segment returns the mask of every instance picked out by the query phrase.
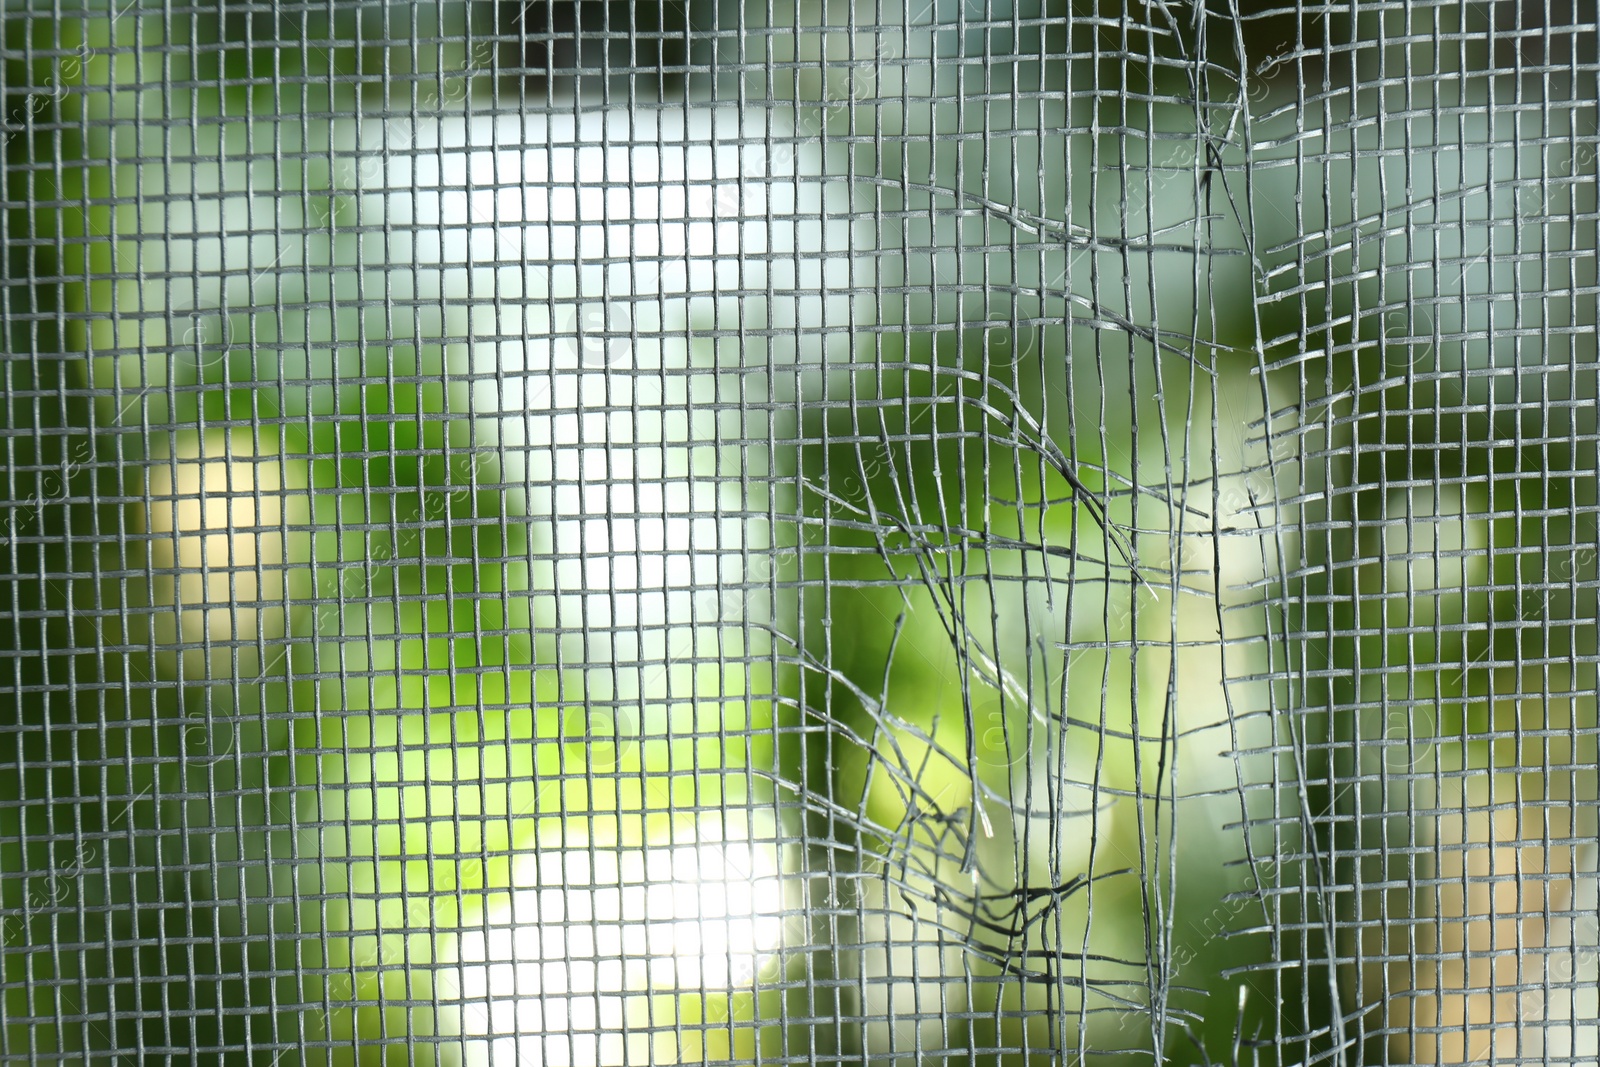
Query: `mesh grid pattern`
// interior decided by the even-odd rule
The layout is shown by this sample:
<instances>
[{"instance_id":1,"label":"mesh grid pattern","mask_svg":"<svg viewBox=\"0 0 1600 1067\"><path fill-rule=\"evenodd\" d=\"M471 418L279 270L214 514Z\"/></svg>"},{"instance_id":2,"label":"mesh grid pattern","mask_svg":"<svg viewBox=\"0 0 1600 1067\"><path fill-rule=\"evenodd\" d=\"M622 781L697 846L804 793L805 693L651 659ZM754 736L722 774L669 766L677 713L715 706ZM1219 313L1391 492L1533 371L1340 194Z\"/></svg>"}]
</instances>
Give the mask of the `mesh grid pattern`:
<instances>
[{"instance_id":1,"label":"mesh grid pattern","mask_svg":"<svg viewBox=\"0 0 1600 1067\"><path fill-rule=\"evenodd\" d=\"M1259 847L1281 859L1268 899L1275 957L1305 961L1301 976L1278 972L1279 994L1305 1002L1325 987L1341 1025L1319 1035L1309 1011L1286 1014L1278 1032L1300 1060L1451 1063L1584 1062L1596 1055L1592 918L1595 862L1594 557L1595 91L1592 10L1554 5L1387 4L1302 12L1277 59L1291 77L1256 110L1255 163L1272 195L1255 198L1257 218L1298 205L1285 239L1264 241L1261 313L1265 377L1279 391L1282 419L1268 434L1274 470L1299 496L1277 498L1284 581L1269 602L1285 639L1273 690L1286 764Z\"/></svg>"},{"instance_id":2,"label":"mesh grid pattern","mask_svg":"<svg viewBox=\"0 0 1600 1067\"><path fill-rule=\"evenodd\" d=\"M490 1064L779 1063L1583 1063L1600 1054L1596 641L1597 24L1592 4L1405 0L1331 6L1077 0L163 5L6 5L0 55L4 356L0 572L0 1061L20 1063Z\"/></svg>"}]
</instances>

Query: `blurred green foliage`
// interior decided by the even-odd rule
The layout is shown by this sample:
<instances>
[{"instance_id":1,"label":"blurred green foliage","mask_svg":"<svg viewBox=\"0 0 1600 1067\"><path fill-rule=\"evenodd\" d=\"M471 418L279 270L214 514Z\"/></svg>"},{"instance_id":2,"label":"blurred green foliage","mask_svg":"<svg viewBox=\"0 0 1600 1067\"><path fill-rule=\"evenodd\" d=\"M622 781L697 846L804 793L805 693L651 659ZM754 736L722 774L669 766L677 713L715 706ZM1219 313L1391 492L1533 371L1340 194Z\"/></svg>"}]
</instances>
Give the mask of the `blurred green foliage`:
<instances>
[{"instance_id":1,"label":"blurred green foliage","mask_svg":"<svg viewBox=\"0 0 1600 1067\"><path fill-rule=\"evenodd\" d=\"M1593 504L1589 479L1526 475L1584 470L1581 450L1446 408L1451 383L1393 374L1382 320L1352 320L1346 292L1310 321L1288 300L1251 322L1247 260L1212 261L1213 313L1176 261L1134 278L1115 249L1083 259L1055 298L1016 301L1018 318L1080 315L1102 272L1125 286L1116 315L1219 339L1205 372L1103 327L961 330L957 322L994 317L988 293L883 303L864 362L821 370L797 414L795 455L776 462L803 485L775 575L799 624L771 679L672 667L676 701L593 690L595 672L565 665L550 635L535 524L509 506L496 461L470 423L457 308L442 307L414 337L385 320L358 228L372 223L311 146L338 115L554 101L755 97L794 102L828 172L871 175L880 211L928 208L907 183L1001 195L1021 214L1118 233L1127 200L1093 198L1103 175L1157 165L1127 156L1130 136L1068 137L1061 161L996 138L988 151L945 151L938 137L989 122L990 98L919 116L883 110L898 85L860 86L846 71L861 42L810 32L810 10L775 11L774 84L738 69L728 45L754 17L729 5L502 3L293 12L227 9L5 20L4 464L12 525L1 547L0 646L8 649L0 804L7 1045L65 1058L131 1048L194 1060L329 1043L329 1063L430 1062L428 1039L451 1036L426 966L448 955L449 931L479 923L515 883L514 854L560 844L641 845L671 836L676 811L746 805L792 786L835 807L805 814L807 838L833 844L847 867L892 855L897 832L928 850L977 825L972 788L1010 789L1027 710L976 678L951 619L976 619L994 657L1026 646L1027 597L974 588L1042 577L1065 560L1013 547L1030 539L1073 552L1079 573L1108 577L1118 549L1078 505L1063 474L1017 443L1028 411L1124 529L1157 523L1124 489L1220 401L1252 410L1253 337L1323 336L1301 372L1342 403L1336 462L1297 473L1330 500L1320 520L1353 532L1307 543L1305 599L1322 613L1293 621L1328 667L1306 698L1329 709L1377 700L1392 665L1437 699L1438 765L1484 767L1511 759L1477 738L1528 713L1483 699L1519 682L1491 663L1584 654L1593 627L1510 625L1530 615L1518 586L1542 576L1543 556L1510 548L1583 545L1587 532L1551 514ZM281 572L286 604L276 629L190 629L158 585L145 468L208 465L273 465L287 545L256 570ZM1014 37L936 42L952 58L1001 46L1042 57L985 89L1027 100L1000 123L1187 132L1185 109L1151 99L1188 91L1185 33L1122 30L1119 4L1072 28L1020 19ZM1168 941L1149 927L1150 880L1108 881L1096 903L1122 953L1183 959L1169 1002L1190 1019L1194 1047L1168 1046L1167 1063L1218 1061L1279 1008L1259 987L1239 1015L1233 968L1284 949L1257 938L1216 939L1213 921L1245 876L1181 858L1185 888ZM707 1057L871 1052L873 1037L813 1021L861 1014L842 953L806 953L804 979L785 992L661 996L657 1014L695 1032ZM1456 476L1483 479L1480 596L1432 600L1439 619L1494 622L1425 641L1399 633L1405 612L1386 569L1395 485ZM1164 750L1144 707L1101 698L1130 689L1132 670L1107 652L1073 661L1077 686L1054 711L1106 734L1072 758L1124 791ZM1372 724L1310 714L1309 804L1333 812ZM1022 993L994 994L1001 967L979 962L983 988L943 1040L977 1049L1020 1044ZM1166 599L1139 613L1133 590L1099 589L1070 611L1101 626L1067 641L1164 640ZM238 241L193 241L188 264L157 245L207 227L140 193L184 173L207 195L250 189L208 218ZM1332 1006L1295 971L1282 987L1304 1033L1331 1027ZM1103 832L1154 855L1173 840L1151 805ZM1243 23L1248 57L1274 56L1296 36L1288 15ZM940 799L932 818L879 754L891 742ZM1028 667L1027 686L1060 682L1066 658L1057 646ZM866 941L872 928L838 913L810 938ZM1593 618L1594 605L1575 592L1539 608L1555 619ZM212 286L183 308L163 305L183 272ZM1323 847L1348 850L1370 830L1331 819ZM1265 199L1294 202L1295 177L1264 170ZM935 64L926 89L951 97L961 64ZM281 144L297 165L226 167ZM1049 172L1036 190L998 188L1011 170ZM290 243L301 270L255 283ZM997 842L1024 833L990 804ZM1093 63L1059 59L1094 39L1104 51ZM239 301L217 264L248 275ZM1293 236L1268 218L1263 245ZM1142 565L1161 546L1135 542Z\"/></svg>"}]
</instances>

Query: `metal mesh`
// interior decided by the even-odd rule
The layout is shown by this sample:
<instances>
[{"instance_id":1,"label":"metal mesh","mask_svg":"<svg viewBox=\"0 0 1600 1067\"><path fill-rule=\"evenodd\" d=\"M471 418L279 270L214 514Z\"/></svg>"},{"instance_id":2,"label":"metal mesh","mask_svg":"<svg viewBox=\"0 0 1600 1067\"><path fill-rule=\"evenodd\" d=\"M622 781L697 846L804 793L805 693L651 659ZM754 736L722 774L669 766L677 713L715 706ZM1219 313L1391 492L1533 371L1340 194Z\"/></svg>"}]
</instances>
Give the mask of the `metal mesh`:
<instances>
[{"instance_id":1,"label":"metal mesh","mask_svg":"<svg viewBox=\"0 0 1600 1067\"><path fill-rule=\"evenodd\" d=\"M215 4L6 4L0 46L4 363L0 425L0 1061L21 1063L468 1064L808 1063L1577 1064L1600 1056L1596 426L1597 24L1593 4L1405 1L1282 8L1236 0L944 0Z\"/></svg>"}]
</instances>

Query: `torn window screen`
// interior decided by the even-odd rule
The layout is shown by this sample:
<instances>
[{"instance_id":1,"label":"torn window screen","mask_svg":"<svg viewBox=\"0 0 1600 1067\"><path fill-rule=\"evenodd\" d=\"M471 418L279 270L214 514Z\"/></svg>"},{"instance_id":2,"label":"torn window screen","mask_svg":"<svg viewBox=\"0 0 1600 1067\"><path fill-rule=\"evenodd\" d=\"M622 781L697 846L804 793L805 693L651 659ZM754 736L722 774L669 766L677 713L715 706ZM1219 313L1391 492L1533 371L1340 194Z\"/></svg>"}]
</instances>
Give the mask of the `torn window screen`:
<instances>
[{"instance_id":1,"label":"torn window screen","mask_svg":"<svg viewBox=\"0 0 1600 1067\"><path fill-rule=\"evenodd\" d=\"M501 2L161 9L138 1L61 10L9 4L0 26L5 330L0 626L7 703L0 782L0 1055L17 1062L608 1064L700 1062L1592 1063L1600 1046L1596 961L1596 293L1597 25L1582 4L1504 2L1329 5L932 0L798 4Z\"/></svg>"}]
</instances>

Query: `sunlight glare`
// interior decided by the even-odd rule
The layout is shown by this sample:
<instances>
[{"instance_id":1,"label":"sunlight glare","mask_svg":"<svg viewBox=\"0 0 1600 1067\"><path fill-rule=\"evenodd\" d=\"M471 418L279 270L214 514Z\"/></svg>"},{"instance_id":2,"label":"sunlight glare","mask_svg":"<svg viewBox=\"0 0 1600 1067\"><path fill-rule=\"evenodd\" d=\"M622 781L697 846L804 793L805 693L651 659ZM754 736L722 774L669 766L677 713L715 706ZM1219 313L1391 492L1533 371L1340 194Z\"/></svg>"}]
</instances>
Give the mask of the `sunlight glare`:
<instances>
[{"instance_id":1,"label":"sunlight glare","mask_svg":"<svg viewBox=\"0 0 1600 1067\"><path fill-rule=\"evenodd\" d=\"M650 1059L651 1033L675 1025L658 993L727 995L777 967L774 957L783 940L784 887L778 876L775 847L738 841L623 850L575 849L544 852L526 866L532 886L514 891L508 908L490 915L486 928L463 932L460 942L461 1028L470 1050L468 1063L507 1067L603 1067Z\"/></svg>"}]
</instances>

